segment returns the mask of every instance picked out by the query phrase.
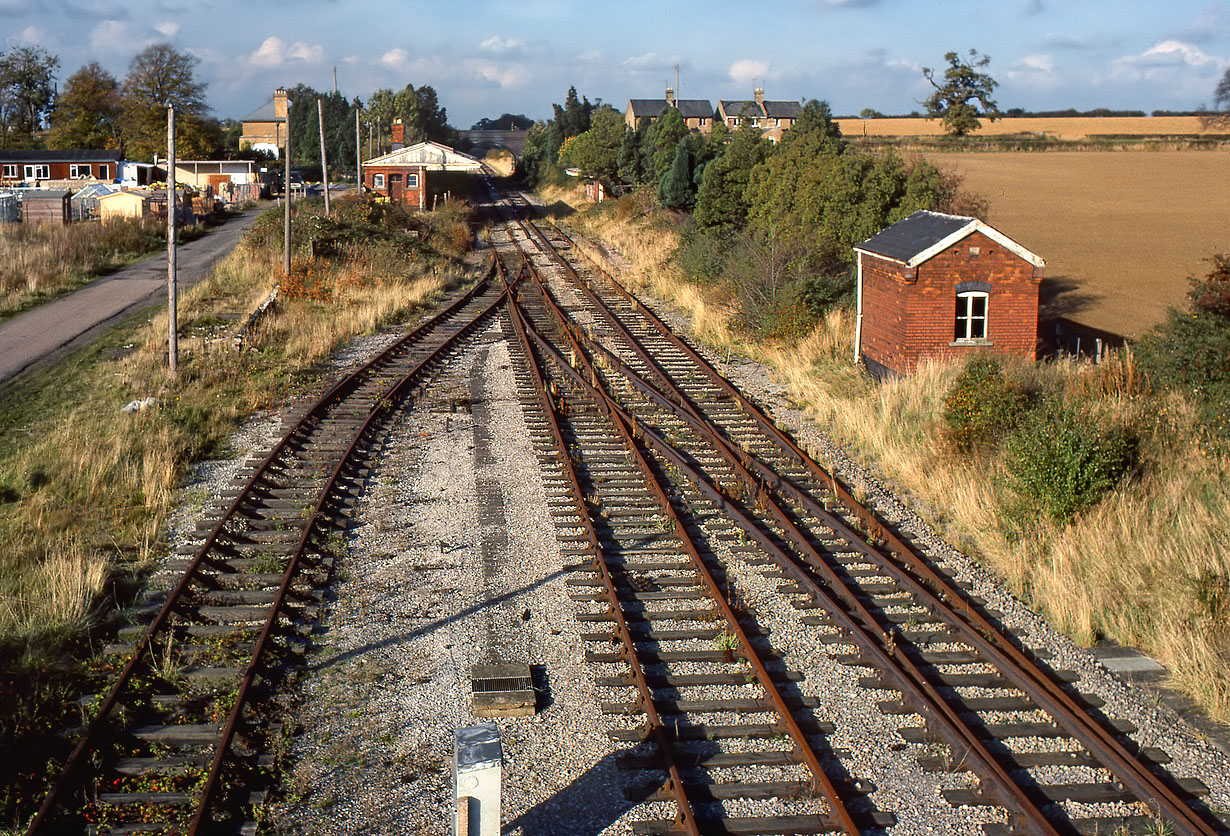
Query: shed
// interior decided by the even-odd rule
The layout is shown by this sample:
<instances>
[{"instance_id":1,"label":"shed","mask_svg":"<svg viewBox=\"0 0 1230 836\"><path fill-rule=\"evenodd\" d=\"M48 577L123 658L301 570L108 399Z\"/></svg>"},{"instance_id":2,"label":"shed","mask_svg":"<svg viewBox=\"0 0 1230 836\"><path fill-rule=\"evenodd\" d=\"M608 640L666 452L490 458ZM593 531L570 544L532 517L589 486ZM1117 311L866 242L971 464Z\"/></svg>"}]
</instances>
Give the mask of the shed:
<instances>
[{"instance_id":1,"label":"shed","mask_svg":"<svg viewBox=\"0 0 1230 836\"><path fill-rule=\"evenodd\" d=\"M71 222L71 190L46 190L32 189L24 192L22 199L22 215L24 223L50 223L63 225Z\"/></svg>"},{"instance_id":2,"label":"shed","mask_svg":"<svg viewBox=\"0 0 1230 836\"><path fill-rule=\"evenodd\" d=\"M99 215L104 223L117 218L141 218L147 216L150 212L150 203L151 195L148 191L140 190L123 190L99 197Z\"/></svg>"},{"instance_id":3,"label":"shed","mask_svg":"<svg viewBox=\"0 0 1230 836\"><path fill-rule=\"evenodd\" d=\"M855 247L858 271L855 355L876 376L911 373L924 358L958 357L977 350L1037 359L1039 288L1045 264L1043 259L977 218L919 210Z\"/></svg>"}]
</instances>

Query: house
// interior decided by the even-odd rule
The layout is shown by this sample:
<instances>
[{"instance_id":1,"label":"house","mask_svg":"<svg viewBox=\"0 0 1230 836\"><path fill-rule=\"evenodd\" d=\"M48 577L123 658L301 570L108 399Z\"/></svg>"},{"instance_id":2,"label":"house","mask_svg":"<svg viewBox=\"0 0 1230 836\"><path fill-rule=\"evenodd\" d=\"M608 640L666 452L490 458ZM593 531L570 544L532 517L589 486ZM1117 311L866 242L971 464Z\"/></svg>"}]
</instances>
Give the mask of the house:
<instances>
[{"instance_id":1,"label":"house","mask_svg":"<svg viewBox=\"0 0 1230 836\"><path fill-rule=\"evenodd\" d=\"M285 144L288 107L288 95L285 89L280 88L274 91L274 98L241 120L242 131L239 143L241 148L251 148L255 150L271 152L275 158L280 158L280 150Z\"/></svg>"},{"instance_id":2,"label":"house","mask_svg":"<svg viewBox=\"0 0 1230 836\"><path fill-rule=\"evenodd\" d=\"M1038 334L1039 289L1045 261L979 219L920 210L857 245L857 308L854 362L862 361L875 376L911 373L922 359L957 357L979 350L1036 359Z\"/></svg>"},{"instance_id":3,"label":"house","mask_svg":"<svg viewBox=\"0 0 1230 836\"><path fill-rule=\"evenodd\" d=\"M664 99L630 99L625 114L625 121L630 129L635 130L643 118L654 122L666 107L673 107L678 110L688 128L707 134L712 130L715 114L712 104L707 100L676 99L673 88L667 87Z\"/></svg>"},{"instance_id":4,"label":"house","mask_svg":"<svg viewBox=\"0 0 1230 836\"><path fill-rule=\"evenodd\" d=\"M88 180L109 182L117 177L121 156L120 151L100 150L0 150L0 183L8 185L23 183L32 186L52 181Z\"/></svg>"},{"instance_id":5,"label":"house","mask_svg":"<svg viewBox=\"0 0 1230 836\"><path fill-rule=\"evenodd\" d=\"M457 172L476 173L482 170L482 162L443 144L428 141L401 148L363 163L364 188L369 192L387 198L394 203L425 209L427 205L427 172ZM393 143L396 148L403 140L400 124L393 124Z\"/></svg>"},{"instance_id":6,"label":"house","mask_svg":"<svg viewBox=\"0 0 1230 836\"><path fill-rule=\"evenodd\" d=\"M759 128L775 141L779 138L784 131L792 127L802 107L798 102L765 100L763 88L754 88L754 100L719 100L716 117L733 129L737 129L746 123Z\"/></svg>"}]
</instances>

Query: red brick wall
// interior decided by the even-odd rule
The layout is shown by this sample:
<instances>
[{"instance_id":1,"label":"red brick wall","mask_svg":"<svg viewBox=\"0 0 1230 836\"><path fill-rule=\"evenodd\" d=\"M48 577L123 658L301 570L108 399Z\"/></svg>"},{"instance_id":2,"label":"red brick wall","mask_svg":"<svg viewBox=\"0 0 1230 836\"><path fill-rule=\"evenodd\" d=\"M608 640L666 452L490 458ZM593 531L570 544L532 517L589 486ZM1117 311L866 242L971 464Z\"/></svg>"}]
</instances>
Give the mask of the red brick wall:
<instances>
[{"instance_id":1,"label":"red brick wall","mask_svg":"<svg viewBox=\"0 0 1230 836\"><path fill-rule=\"evenodd\" d=\"M925 357L951 357L982 350L1036 359L1040 270L980 232L973 233L917 267L915 280L907 282L904 265L863 254L863 295L862 354L893 370L908 373ZM964 282L990 283L987 313L987 345L954 345L956 286ZM971 247L979 248L979 255L970 255Z\"/></svg>"},{"instance_id":2,"label":"red brick wall","mask_svg":"<svg viewBox=\"0 0 1230 836\"><path fill-rule=\"evenodd\" d=\"M426 169L422 166L368 166L364 165L364 182L368 191L388 198L393 202L413 208L426 208ZM418 188L408 189L404 187L406 175L418 175ZM392 189L391 174L402 174L402 186L399 191ZM383 174L385 178L385 186L379 190L373 186L375 174Z\"/></svg>"}]
</instances>

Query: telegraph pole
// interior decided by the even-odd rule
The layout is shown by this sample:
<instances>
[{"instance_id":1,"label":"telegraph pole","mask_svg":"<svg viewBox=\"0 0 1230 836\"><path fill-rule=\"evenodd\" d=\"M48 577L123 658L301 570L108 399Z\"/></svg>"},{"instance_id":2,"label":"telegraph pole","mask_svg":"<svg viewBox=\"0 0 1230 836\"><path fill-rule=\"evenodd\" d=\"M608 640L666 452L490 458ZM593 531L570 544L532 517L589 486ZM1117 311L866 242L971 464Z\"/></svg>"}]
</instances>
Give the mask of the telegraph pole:
<instances>
[{"instance_id":1,"label":"telegraph pole","mask_svg":"<svg viewBox=\"0 0 1230 836\"><path fill-rule=\"evenodd\" d=\"M284 146L285 154L284 179L284 196L285 200L284 215L284 277L289 277L291 272L291 169L291 163L290 118L289 111L291 104L291 100L287 98L286 133Z\"/></svg>"},{"instance_id":2,"label":"telegraph pole","mask_svg":"<svg viewBox=\"0 0 1230 836\"><path fill-rule=\"evenodd\" d=\"M356 106L355 115L356 147L356 193L361 196L363 192L363 182L361 169L362 161L362 152L360 126L360 115L359 110Z\"/></svg>"},{"instance_id":3,"label":"telegraph pole","mask_svg":"<svg viewBox=\"0 0 1230 836\"><path fill-rule=\"evenodd\" d=\"M322 169L322 176L323 184L326 216L331 215L330 206L329 184L324 132L322 99L318 98L318 117L320 140L320 146Z\"/></svg>"},{"instance_id":4,"label":"telegraph pole","mask_svg":"<svg viewBox=\"0 0 1230 836\"><path fill-rule=\"evenodd\" d=\"M177 343L177 306L176 177L175 166L176 162L175 113L173 104L167 106L167 155L168 165L167 194L168 300L168 317L169 321L168 344L168 356L169 370L173 376L177 373L178 348Z\"/></svg>"}]
</instances>

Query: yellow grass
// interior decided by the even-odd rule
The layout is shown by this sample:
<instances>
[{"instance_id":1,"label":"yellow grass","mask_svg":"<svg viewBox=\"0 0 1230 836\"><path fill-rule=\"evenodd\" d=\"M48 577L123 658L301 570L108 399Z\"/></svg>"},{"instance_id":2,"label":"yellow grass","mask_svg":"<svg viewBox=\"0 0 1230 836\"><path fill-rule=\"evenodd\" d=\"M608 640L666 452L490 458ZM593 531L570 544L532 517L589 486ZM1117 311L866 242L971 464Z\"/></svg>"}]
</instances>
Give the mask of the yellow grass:
<instances>
[{"instance_id":1,"label":"yellow grass","mask_svg":"<svg viewBox=\"0 0 1230 836\"><path fill-rule=\"evenodd\" d=\"M1199 116L1177 117L1105 117L1037 118L1027 117L999 119L993 122L983 118L981 129L970 135L975 137L1002 136L1023 133L1073 140L1109 135L1142 136L1179 136L1226 133L1224 128L1207 129ZM942 136L946 134L941 120L928 120L924 118L886 118L882 119L842 119L836 120L844 136L850 138L867 137L909 137Z\"/></svg>"},{"instance_id":2,"label":"yellow grass","mask_svg":"<svg viewBox=\"0 0 1230 836\"><path fill-rule=\"evenodd\" d=\"M963 177L965 188L988 198L990 224L1047 260L1043 293L1055 311L1079 323L1135 338L1165 319L1167 306L1185 306L1188 275L1203 276L1209 270L1205 260L1215 253L1230 251L1230 149L1194 151L974 152L934 154L930 161Z\"/></svg>"},{"instance_id":3,"label":"yellow grass","mask_svg":"<svg viewBox=\"0 0 1230 836\"><path fill-rule=\"evenodd\" d=\"M1190 410L1178 399L1159 404L1143 397L1129 355L1101 368L1065 361L1041 367L1021 366L1017 372L1061 388L1071 398L1097 396L1099 413L1144 429L1148 445L1142 477L1118 491L1089 513L1066 527L1012 513L1013 499L1002 464L985 458L958 456L946 438L942 421L943 398L958 370L953 364L925 363L914 376L876 385L852 366L852 315L834 310L805 339L787 345L747 342L731 329L726 306L687 282L667 257L677 240L673 231L643 219L622 220L605 208L574 219L574 225L610 243L630 265L621 275L700 320L696 332L701 341L720 348L732 347L765 363L830 436L881 473L906 496L917 511L958 547L977 557L1015 592L1080 644L1104 635L1147 650L1171 670L1174 685L1192 695L1216 718L1230 718L1230 592L1218 611L1197 593L1195 580L1202 575L1230 580L1230 469L1225 459L1206 455L1190 440L1198 437ZM585 248L592 257L602 255L593 245Z\"/></svg>"}]
</instances>

